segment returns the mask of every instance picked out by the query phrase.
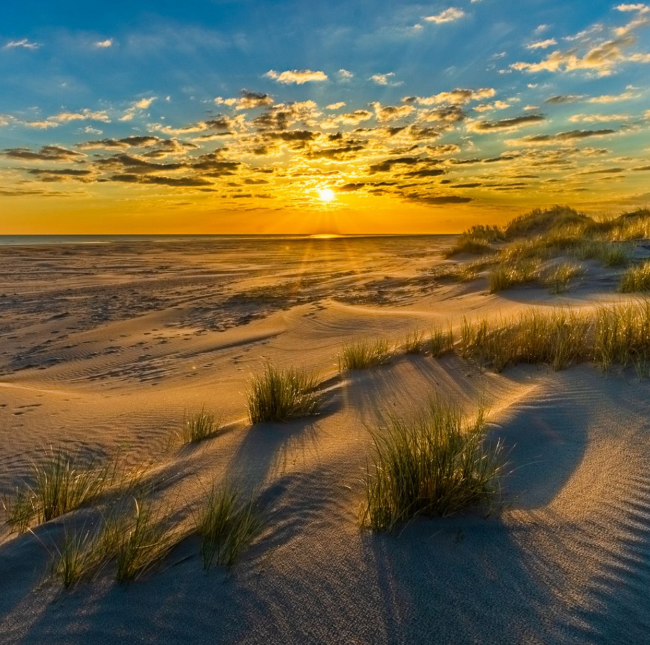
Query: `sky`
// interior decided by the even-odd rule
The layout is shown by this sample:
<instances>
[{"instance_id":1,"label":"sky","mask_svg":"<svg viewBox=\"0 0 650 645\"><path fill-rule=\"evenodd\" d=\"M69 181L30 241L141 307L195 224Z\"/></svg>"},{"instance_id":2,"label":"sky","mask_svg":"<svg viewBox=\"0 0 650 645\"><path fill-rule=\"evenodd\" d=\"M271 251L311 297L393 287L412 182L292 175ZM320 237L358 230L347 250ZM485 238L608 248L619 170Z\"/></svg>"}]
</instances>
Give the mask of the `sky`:
<instances>
[{"instance_id":1,"label":"sky","mask_svg":"<svg viewBox=\"0 0 650 645\"><path fill-rule=\"evenodd\" d=\"M650 205L650 4L579 0L450 0L419 3L394 0L183 0L117 0L88 4L86 0L22 0L5 6L0 40L0 234L259 233L444 233L461 231L474 224L502 223L533 208L565 203L588 213L611 214Z\"/></svg>"}]
</instances>

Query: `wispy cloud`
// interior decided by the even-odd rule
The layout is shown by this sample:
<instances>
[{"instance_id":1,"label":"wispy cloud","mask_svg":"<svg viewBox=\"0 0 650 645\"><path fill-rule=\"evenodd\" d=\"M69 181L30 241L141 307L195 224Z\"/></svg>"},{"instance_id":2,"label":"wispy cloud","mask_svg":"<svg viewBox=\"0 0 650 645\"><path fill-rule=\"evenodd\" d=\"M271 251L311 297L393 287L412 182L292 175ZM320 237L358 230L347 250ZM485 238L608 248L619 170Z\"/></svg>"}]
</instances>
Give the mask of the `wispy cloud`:
<instances>
[{"instance_id":1,"label":"wispy cloud","mask_svg":"<svg viewBox=\"0 0 650 645\"><path fill-rule=\"evenodd\" d=\"M557 45L557 42L555 38L550 38L543 40L534 42L526 45L526 49L532 50L541 49L545 49L551 46Z\"/></svg>"},{"instance_id":2,"label":"wispy cloud","mask_svg":"<svg viewBox=\"0 0 650 645\"><path fill-rule=\"evenodd\" d=\"M101 49L109 48L113 46L114 42L112 38L109 38L102 41L98 41L94 43L94 47Z\"/></svg>"},{"instance_id":3,"label":"wispy cloud","mask_svg":"<svg viewBox=\"0 0 650 645\"><path fill-rule=\"evenodd\" d=\"M328 80L328 76L323 71L314 71L308 69L304 70L288 70L280 73L274 70L269 70L264 76L272 79L279 83L288 84L303 84L309 82L320 82Z\"/></svg>"},{"instance_id":4,"label":"wispy cloud","mask_svg":"<svg viewBox=\"0 0 650 645\"><path fill-rule=\"evenodd\" d=\"M390 72L386 73L378 73L371 76L369 80L373 81L375 84L383 86L389 86L387 85L396 86L401 85L401 82L396 82L393 80L395 76L395 72Z\"/></svg>"},{"instance_id":5,"label":"wispy cloud","mask_svg":"<svg viewBox=\"0 0 650 645\"><path fill-rule=\"evenodd\" d=\"M31 41L26 38L23 39L10 41L5 44L3 48L6 49L10 49L21 48L31 50L36 50L42 46L39 42Z\"/></svg>"},{"instance_id":6,"label":"wispy cloud","mask_svg":"<svg viewBox=\"0 0 650 645\"><path fill-rule=\"evenodd\" d=\"M462 18L466 15L462 9L451 7L437 14L425 17L424 18L425 21L432 22L438 24L449 23L458 20Z\"/></svg>"},{"instance_id":7,"label":"wispy cloud","mask_svg":"<svg viewBox=\"0 0 650 645\"><path fill-rule=\"evenodd\" d=\"M157 97L149 97L147 98L143 98L135 102L127 109L119 120L124 122L133 120L134 116L140 111L148 109Z\"/></svg>"}]
</instances>

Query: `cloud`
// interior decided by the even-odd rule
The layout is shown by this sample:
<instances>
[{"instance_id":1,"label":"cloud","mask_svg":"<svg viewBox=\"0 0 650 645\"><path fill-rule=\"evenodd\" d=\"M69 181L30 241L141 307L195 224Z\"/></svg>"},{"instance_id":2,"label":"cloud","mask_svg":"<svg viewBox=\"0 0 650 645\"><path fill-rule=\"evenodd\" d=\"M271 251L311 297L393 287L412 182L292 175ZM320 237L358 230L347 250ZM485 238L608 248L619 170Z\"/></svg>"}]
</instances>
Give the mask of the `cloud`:
<instances>
[{"instance_id":1,"label":"cloud","mask_svg":"<svg viewBox=\"0 0 650 645\"><path fill-rule=\"evenodd\" d=\"M133 102L131 106L125 111L123 115L119 120L122 121L130 121L134 118L135 114L139 111L148 109L157 97L150 97L148 98L143 98L137 101Z\"/></svg>"},{"instance_id":2,"label":"cloud","mask_svg":"<svg viewBox=\"0 0 650 645\"><path fill-rule=\"evenodd\" d=\"M503 119L496 121L474 121L469 123L467 127L470 132L483 133L498 131L513 131L528 126L535 125L546 120L544 116L540 115L524 115L516 117Z\"/></svg>"},{"instance_id":3,"label":"cloud","mask_svg":"<svg viewBox=\"0 0 650 645\"><path fill-rule=\"evenodd\" d=\"M175 187L197 187L210 186L213 184L209 181L201 178L193 177L183 177L175 178L163 176L144 176L125 173L127 174L117 174L110 177L112 181L129 183L161 185Z\"/></svg>"},{"instance_id":4,"label":"cloud","mask_svg":"<svg viewBox=\"0 0 650 645\"><path fill-rule=\"evenodd\" d=\"M267 72L264 76L272 79L279 83L288 84L294 83L299 85L308 82L320 82L328 80L328 76L323 71L314 71L306 69L308 70L289 70L279 73L274 70Z\"/></svg>"},{"instance_id":5,"label":"cloud","mask_svg":"<svg viewBox=\"0 0 650 645\"><path fill-rule=\"evenodd\" d=\"M341 125L357 125L372 118L374 114L368 110L360 109L347 113L330 117L324 120L320 124L321 127L326 129L335 128Z\"/></svg>"},{"instance_id":6,"label":"cloud","mask_svg":"<svg viewBox=\"0 0 650 645\"><path fill-rule=\"evenodd\" d=\"M29 161L76 161L86 156L81 153L58 146L43 146L37 153L26 148L18 148L6 149L0 154L5 157L11 159Z\"/></svg>"},{"instance_id":7,"label":"cloud","mask_svg":"<svg viewBox=\"0 0 650 645\"><path fill-rule=\"evenodd\" d=\"M607 136L615 133L617 131L610 129L603 129L599 130L576 130L549 135L548 134L536 135L505 141L509 145L543 145L552 144L558 142L567 142L576 141L588 138L595 137Z\"/></svg>"},{"instance_id":8,"label":"cloud","mask_svg":"<svg viewBox=\"0 0 650 645\"><path fill-rule=\"evenodd\" d=\"M90 149L126 149L130 147L150 147L166 140L164 140L157 137L144 135L140 136L131 136L120 139L106 139L86 142L78 144L78 148L83 150Z\"/></svg>"},{"instance_id":9,"label":"cloud","mask_svg":"<svg viewBox=\"0 0 650 645\"><path fill-rule=\"evenodd\" d=\"M341 69L338 71L338 75L341 80L346 81L350 80L354 77L353 73L345 69Z\"/></svg>"},{"instance_id":10,"label":"cloud","mask_svg":"<svg viewBox=\"0 0 650 645\"><path fill-rule=\"evenodd\" d=\"M29 41L29 40L25 38L20 40L10 41L5 44L3 49L10 49L21 48L31 50L35 50L41 47L41 44L33 41Z\"/></svg>"},{"instance_id":11,"label":"cloud","mask_svg":"<svg viewBox=\"0 0 650 645\"><path fill-rule=\"evenodd\" d=\"M112 38L108 38L108 39L102 41L98 41L94 43L94 47L101 49L104 49L109 48L113 46L114 42Z\"/></svg>"},{"instance_id":12,"label":"cloud","mask_svg":"<svg viewBox=\"0 0 650 645\"><path fill-rule=\"evenodd\" d=\"M232 98L224 99L220 97L215 98L214 101L216 105L224 104L230 107L235 107L236 110L248 110L257 108L270 106L274 104L274 100L269 94L265 93L252 92L244 89L242 89L238 98Z\"/></svg>"},{"instance_id":13,"label":"cloud","mask_svg":"<svg viewBox=\"0 0 650 645\"><path fill-rule=\"evenodd\" d=\"M631 118L629 115L621 114L613 114L609 115L597 114L577 114L569 117L569 122L574 123L585 123L614 122L627 121Z\"/></svg>"},{"instance_id":14,"label":"cloud","mask_svg":"<svg viewBox=\"0 0 650 645\"><path fill-rule=\"evenodd\" d=\"M474 107L474 110L478 112L485 112L489 111L506 109L510 107L509 103L502 101L498 100L491 103L485 104L480 104Z\"/></svg>"},{"instance_id":15,"label":"cloud","mask_svg":"<svg viewBox=\"0 0 650 645\"><path fill-rule=\"evenodd\" d=\"M337 110L343 107L345 107L346 103L342 101L340 102L332 103L327 105L325 109L332 110Z\"/></svg>"},{"instance_id":16,"label":"cloud","mask_svg":"<svg viewBox=\"0 0 650 645\"><path fill-rule=\"evenodd\" d=\"M639 3L633 4L620 4L615 7L618 11L625 12L631 12L646 13L650 12L650 7L647 5Z\"/></svg>"},{"instance_id":17,"label":"cloud","mask_svg":"<svg viewBox=\"0 0 650 645\"><path fill-rule=\"evenodd\" d=\"M402 83L395 83L390 80L395 77L395 72L391 72L383 74L380 73L372 75L369 80L372 80L375 84L383 86L391 85L392 86L397 86Z\"/></svg>"},{"instance_id":18,"label":"cloud","mask_svg":"<svg viewBox=\"0 0 650 645\"><path fill-rule=\"evenodd\" d=\"M639 96L631 91L627 91L617 95L604 95L593 97L588 100L589 103L602 104L608 104L613 103L620 102L636 98Z\"/></svg>"},{"instance_id":19,"label":"cloud","mask_svg":"<svg viewBox=\"0 0 650 645\"><path fill-rule=\"evenodd\" d=\"M419 120L425 122L434 122L457 123L464 121L466 117L461 107L457 105L450 105L428 110L420 111L418 115Z\"/></svg>"},{"instance_id":20,"label":"cloud","mask_svg":"<svg viewBox=\"0 0 650 645\"><path fill-rule=\"evenodd\" d=\"M436 145L430 145L426 148L433 154L438 155L444 155L457 153L461 152L461 148L455 144L440 144Z\"/></svg>"},{"instance_id":21,"label":"cloud","mask_svg":"<svg viewBox=\"0 0 650 645\"><path fill-rule=\"evenodd\" d=\"M470 202L473 198L455 195L444 195L432 196L413 194L411 194L406 197L410 201L432 205L438 205L461 204Z\"/></svg>"},{"instance_id":22,"label":"cloud","mask_svg":"<svg viewBox=\"0 0 650 645\"><path fill-rule=\"evenodd\" d=\"M402 101L409 104L414 103L421 105L434 105L447 103L454 105L463 105L472 101L488 99L494 97L497 92L491 88L482 88L474 90L470 89L456 88L456 89L427 97L420 97L416 96L404 97Z\"/></svg>"},{"instance_id":23,"label":"cloud","mask_svg":"<svg viewBox=\"0 0 650 645\"><path fill-rule=\"evenodd\" d=\"M584 95L578 95L570 94L568 95L556 95L549 98L545 100L545 103L550 104L557 104L572 103L584 100Z\"/></svg>"},{"instance_id":24,"label":"cloud","mask_svg":"<svg viewBox=\"0 0 650 645\"><path fill-rule=\"evenodd\" d=\"M526 49L533 50L541 49L545 49L551 46L557 45L556 39L552 38L534 42L526 45Z\"/></svg>"},{"instance_id":25,"label":"cloud","mask_svg":"<svg viewBox=\"0 0 650 645\"><path fill-rule=\"evenodd\" d=\"M413 107L409 105L393 106L382 106L379 102L374 102L372 105L375 111L376 117L378 121L383 122L395 120L409 116L414 111Z\"/></svg>"},{"instance_id":26,"label":"cloud","mask_svg":"<svg viewBox=\"0 0 650 645\"><path fill-rule=\"evenodd\" d=\"M628 49L636 43L636 39L632 33L636 28L648 23L645 19L636 18L624 26L614 30L615 37L608 40L592 42L589 39L591 29L567 40L586 39L585 44L586 48L582 53L578 47L566 51L556 50L540 61L535 63L525 62L516 62L510 65L511 69L532 73L544 71L554 73L580 71L587 71L601 77L611 75L619 64L625 62L650 63L650 54L640 53L627 53Z\"/></svg>"},{"instance_id":27,"label":"cloud","mask_svg":"<svg viewBox=\"0 0 650 645\"><path fill-rule=\"evenodd\" d=\"M453 7L445 10L438 14L424 17L424 21L433 22L437 24L449 23L463 18L466 14L462 9L454 8Z\"/></svg>"}]
</instances>

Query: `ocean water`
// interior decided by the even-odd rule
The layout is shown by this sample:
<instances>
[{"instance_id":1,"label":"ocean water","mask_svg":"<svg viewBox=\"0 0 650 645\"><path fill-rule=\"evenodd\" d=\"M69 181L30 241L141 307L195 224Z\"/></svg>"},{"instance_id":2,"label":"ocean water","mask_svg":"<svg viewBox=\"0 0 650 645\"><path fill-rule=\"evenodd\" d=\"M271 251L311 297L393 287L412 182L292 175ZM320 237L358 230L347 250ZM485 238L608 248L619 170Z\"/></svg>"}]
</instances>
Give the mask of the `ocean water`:
<instances>
[{"instance_id":1,"label":"ocean water","mask_svg":"<svg viewBox=\"0 0 650 645\"><path fill-rule=\"evenodd\" d=\"M233 241L261 241L265 240L272 241L329 240L327 241L364 239L371 238L384 239L410 237L425 238L440 238L451 237L447 235L405 235L401 236L381 235L346 235L342 236L290 234L284 235L175 235L170 235L0 235L0 246L64 245L117 244L138 242L151 243L188 242L208 242L212 239L216 242Z\"/></svg>"}]
</instances>

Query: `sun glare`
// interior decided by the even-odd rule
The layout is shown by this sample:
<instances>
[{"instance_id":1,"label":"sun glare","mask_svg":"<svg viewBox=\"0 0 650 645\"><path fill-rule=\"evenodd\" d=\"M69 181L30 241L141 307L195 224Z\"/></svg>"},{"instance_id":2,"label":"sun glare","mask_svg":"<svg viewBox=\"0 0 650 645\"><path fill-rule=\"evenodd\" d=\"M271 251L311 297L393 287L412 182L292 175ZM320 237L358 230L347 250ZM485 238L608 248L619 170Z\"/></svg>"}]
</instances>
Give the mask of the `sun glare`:
<instances>
[{"instance_id":1,"label":"sun glare","mask_svg":"<svg viewBox=\"0 0 650 645\"><path fill-rule=\"evenodd\" d=\"M319 199L326 203L332 202L335 198L335 194L333 190L329 188L318 189Z\"/></svg>"}]
</instances>

